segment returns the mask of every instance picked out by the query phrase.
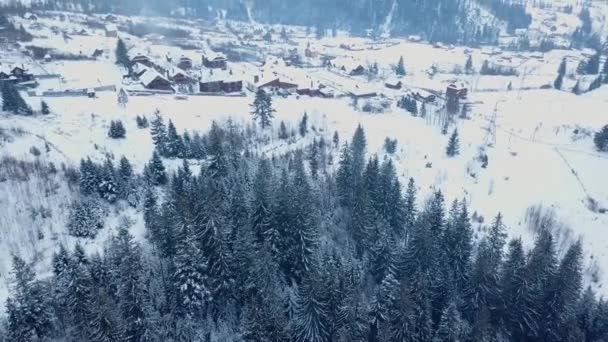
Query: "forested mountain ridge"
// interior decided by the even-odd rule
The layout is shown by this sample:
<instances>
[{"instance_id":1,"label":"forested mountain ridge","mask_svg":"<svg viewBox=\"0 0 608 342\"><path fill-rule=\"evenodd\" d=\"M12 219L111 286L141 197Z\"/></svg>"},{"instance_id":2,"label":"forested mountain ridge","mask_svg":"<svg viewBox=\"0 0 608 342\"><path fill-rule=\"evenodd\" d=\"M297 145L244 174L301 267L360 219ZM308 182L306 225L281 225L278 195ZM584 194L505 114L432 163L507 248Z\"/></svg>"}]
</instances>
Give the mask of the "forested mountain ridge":
<instances>
[{"instance_id":1,"label":"forested mountain ridge","mask_svg":"<svg viewBox=\"0 0 608 342\"><path fill-rule=\"evenodd\" d=\"M65 9L103 13L110 12L130 14L156 14L163 15L173 12L209 19L224 17L229 19L308 26L320 30L343 29L358 35L370 34L379 36L389 30L395 35L420 35L425 39L447 43L478 44L491 44L496 43L498 36L495 20L489 15L484 15L477 2L469 0L417 0L413 1L391 0L374 1L370 0L290 1L281 0L259 1L222 0L144 1L139 0L126 2L110 0L55 0L35 6L48 9Z\"/></svg>"}]
</instances>

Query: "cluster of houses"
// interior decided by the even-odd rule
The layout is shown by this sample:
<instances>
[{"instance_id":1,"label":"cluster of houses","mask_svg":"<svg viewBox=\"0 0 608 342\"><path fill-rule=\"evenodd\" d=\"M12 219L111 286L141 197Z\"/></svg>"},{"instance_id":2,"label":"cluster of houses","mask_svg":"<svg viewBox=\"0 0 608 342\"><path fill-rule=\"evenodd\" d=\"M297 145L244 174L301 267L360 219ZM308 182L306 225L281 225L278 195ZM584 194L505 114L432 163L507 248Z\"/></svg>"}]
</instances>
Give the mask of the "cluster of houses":
<instances>
[{"instance_id":1,"label":"cluster of houses","mask_svg":"<svg viewBox=\"0 0 608 342\"><path fill-rule=\"evenodd\" d=\"M152 60L151 58L142 54L139 54L132 58L132 73L128 76L137 81L146 90L163 92L210 93L237 93L242 92L243 86L243 81L234 76L228 68L226 57L218 54L208 54L201 57L201 68L195 70L194 62L191 57L183 56L174 62L172 58L167 57L166 62L160 62Z\"/></svg>"},{"instance_id":2,"label":"cluster of houses","mask_svg":"<svg viewBox=\"0 0 608 342\"><path fill-rule=\"evenodd\" d=\"M3 69L0 64L0 82L8 82L14 84L26 85L29 83L35 83L34 75L30 73L23 67L16 66L11 68Z\"/></svg>"}]
</instances>

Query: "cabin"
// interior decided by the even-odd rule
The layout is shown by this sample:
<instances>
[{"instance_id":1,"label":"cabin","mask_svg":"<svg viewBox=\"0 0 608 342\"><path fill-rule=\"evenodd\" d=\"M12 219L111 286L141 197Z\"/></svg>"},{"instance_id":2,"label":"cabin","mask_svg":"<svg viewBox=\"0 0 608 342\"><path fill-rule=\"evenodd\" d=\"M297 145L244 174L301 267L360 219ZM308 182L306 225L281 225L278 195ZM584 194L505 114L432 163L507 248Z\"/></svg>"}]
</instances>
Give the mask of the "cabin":
<instances>
[{"instance_id":1,"label":"cabin","mask_svg":"<svg viewBox=\"0 0 608 342\"><path fill-rule=\"evenodd\" d=\"M148 67L152 67L152 63L149 57L139 54L132 58L131 61L134 64L139 63Z\"/></svg>"},{"instance_id":2,"label":"cabin","mask_svg":"<svg viewBox=\"0 0 608 342\"><path fill-rule=\"evenodd\" d=\"M202 57L202 61L203 65L207 68L214 69L225 69L227 66L227 60L224 56L218 55L212 57L203 55Z\"/></svg>"},{"instance_id":3,"label":"cabin","mask_svg":"<svg viewBox=\"0 0 608 342\"><path fill-rule=\"evenodd\" d=\"M287 82L283 82L278 78L277 78L265 83L258 86L258 89L262 89L267 90L273 93L295 93L299 85Z\"/></svg>"},{"instance_id":4,"label":"cabin","mask_svg":"<svg viewBox=\"0 0 608 342\"><path fill-rule=\"evenodd\" d=\"M188 70L192 68L193 67L193 63L192 59L188 57L182 56L179 61L177 65L177 67L184 70Z\"/></svg>"},{"instance_id":5,"label":"cabin","mask_svg":"<svg viewBox=\"0 0 608 342\"><path fill-rule=\"evenodd\" d=\"M192 83L192 78L183 70L179 68L173 68L167 71L167 73L168 79L173 82L179 84L187 84Z\"/></svg>"},{"instance_id":6,"label":"cabin","mask_svg":"<svg viewBox=\"0 0 608 342\"><path fill-rule=\"evenodd\" d=\"M105 26L105 36L108 37L118 37L118 29L116 25L112 24L109 24Z\"/></svg>"},{"instance_id":7,"label":"cabin","mask_svg":"<svg viewBox=\"0 0 608 342\"><path fill-rule=\"evenodd\" d=\"M446 98L449 100L461 99L464 100L467 98L468 92L467 88L463 85L461 84L457 84L451 83L453 84L448 85L446 89Z\"/></svg>"},{"instance_id":8,"label":"cabin","mask_svg":"<svg viewBox=\"0 0 608 342\"><path fill-rule=\"evenodd\" d=\"M354 76L360 76L365 74L365 67L361 66L363 65L358 65L349 72L349 75ZM346 71L344 67L343 66L343 71Z\"/></svg>"},{"instance_id":9,"label":"cabin","mask_svg":"<svg viewBox=\"0 0 608 342\"><path fill-rule=\"evenodd\" d=\"M104 51L100 49L95 49L95 50L92 55L93 58L95 58L99 57L103 55Z\"/></svg>"},{"instance_id":10,"label":"cabin","mask_svg":"<svg viewBox=\"0 0 608 342\"><path fill-rule=\"evenodd\" d=\"M243 84L241 80L209 80L205 81L199 81L199 88L200 92L205 93L221 93L219 92L230 93L241 92Z\"/></svg>"},{"instance_id":11,"label":"cabin","mask_svg":"<svg viewBox=\"0 0 608 342\"><path fill-rule=\"evenodd\" d=\"M48 52L43 58L44 61L46 62L50 62L52 61L52 57Z\"/></svg>"},{"instance_id":12,"label":"cabin","mask_svg":"<svg viewBox=\"0 0 608 342\"><path fill-rule=\"evenodd\" d=\"M139 77L140 81L144 88L151 90L169 91L174 92L171 82L154 70L150 69L146 71Z\"/></svg>"},{"instance_id":13,"label":"cabin","mask_svg":"<svg viewBox=\"0 0 608 342\"><path fill-rule=\"evenodd\" d=\"M118 18L114 15L113 14L109 14L105 16L104 20L107 22L117 22Z\"/></svg>"},{"instance_id":14,"label":"cabin","mask_svg":"<svg viewBox=\"0 0 608 342\"><path fill-rule=\"evenodd\" d=\"M9 72L8 70L0 71L0 79L14 83L28 82L34 80L34 75L30 74L23 68L19 67L15 67Z\"/></svg>"}]
</instances>

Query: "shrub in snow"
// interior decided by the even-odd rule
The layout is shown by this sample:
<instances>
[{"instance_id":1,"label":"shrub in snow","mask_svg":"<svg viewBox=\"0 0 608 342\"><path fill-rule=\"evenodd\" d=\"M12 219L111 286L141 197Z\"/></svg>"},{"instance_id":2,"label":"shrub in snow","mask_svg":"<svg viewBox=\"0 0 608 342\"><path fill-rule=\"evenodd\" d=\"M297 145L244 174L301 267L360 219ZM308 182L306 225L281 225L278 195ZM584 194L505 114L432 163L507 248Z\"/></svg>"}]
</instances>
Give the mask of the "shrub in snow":
<instances>
[{"instance_id":1,"label":"shrub in snow","mask_svg":"<svg viewBox=\"0 0 608 342\"><path fill-rule=\"evenodd\" d=\"M86 197L82 201L74 203L71 208L67 225L68 233L73 236L94 238L96 235L99 229L103 228L104 222L104 212L98 201L91 197Z\"/></svg>"},{"instance_id":2,"label":"shrub in snow","mask_svg":"<svg viewBox=\"0 0 608 342\"><path fill-rule=\"evenodd\" d=\"M448 157L452 157L458 155L459 153L459 142L458 133L455 129L449 140L448 145L446 149L446 153Z\"/></svg>"},{"instance_id":3,"label":"shrub in snow","mask_svg":"<svg viewBox=\"0 0 608 342\"><path fill-rule=\"evenodd\" d=\"M126 130L123 125L122 121L118 120L116 121L111 121L110 126L108 133L109 138L118 139L125 138L126 134Z\"/></svg>"},{"instance_id":4,"label":"shrub in snow","mask_svg":"<svg viewBox=\"0 0 608 342\"><path fill-rule=\"evenodd\" d=\"M143 129L150 127L147 119L145 116L139 116L139 114L136 118L136 123L138 128Z\"/></svg>"},{"instance_id":5,"label":"shrub in snow","mask_svg":"<svg viewBox=\"0 0 608 342\"><path fill-rule=\"evenodd\" d=\"M597 149L602 152L608 152L608 125L605 125L600 131L595 134L594 138L594 142Z\"/></svg>"},{"instance_id":6,"label":"shrub in snow","mask_svg":"<svg viewBox=\"0 0 608 342\"><path fill-rule=\"evenodd\" d=\"M39 149L37 147L33 146L32 146L29 151L33 156L37 157L41 155L41 153Z\"/></svg>"},{"instance_id":7,"label":"shrub in snow","mask_svg":"<svg viewBox=\"0 0 608 342\"><path fill-rule=\"evenodd\" d=\"M388 155L389 154L394 154L396 151L397 143L397 139L391 139L387 137L386 138L384 144L384 148Z\"/></svg>"}]
</instances>

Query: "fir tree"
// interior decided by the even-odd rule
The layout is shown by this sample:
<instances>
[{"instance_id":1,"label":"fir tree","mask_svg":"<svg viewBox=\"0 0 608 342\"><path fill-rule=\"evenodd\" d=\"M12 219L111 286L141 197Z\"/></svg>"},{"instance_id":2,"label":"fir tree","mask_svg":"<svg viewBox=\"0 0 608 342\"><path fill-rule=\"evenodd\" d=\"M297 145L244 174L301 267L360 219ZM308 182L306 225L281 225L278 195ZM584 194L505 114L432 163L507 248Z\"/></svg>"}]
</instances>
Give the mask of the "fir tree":
<instances>
[{"instance_id":1,"label":"fir tree","mask_svg":"<svg viewBox=\"0 0 608 342\"><path fill-rule=\"evenodd\" d=\"M131 69L131 64L130 60L128 56L127 49L122 39L118 39L115 52L116 56L116 64L122 65L124 67L130 71Z\"/></svg>"},{"instance_id":2,"label":"fir tree","mask_svg":"<svg viewBox=\"0 0 608 342\"><path fill-rule=\"evenodd\" d=\"M334 145L334 148L338 148L339 146L339 136L337 131L335 131L333 135L332 141Z\"/></svg>"},{"instance_id":3,"label":"fir tree","mask_svg":"<svg viewBox=\"0 0 608 342\"><path fill-rule=\"evenodd\" d=\"M211 295L208 289L208 281L207 277L208 267L208 262L199 249L195 240L190 235L188 231L182 232L183 240L178 246L175 258L175 268L174 281L177 290L178 288L179 308L180 312L190 318L196 317L207 304Z\"/></svg>"},{"instance_id":4,"label":"fir tree","mask_svg":"<svg viewBox=\"0 0 608 342\"><path fill-rule=\"evenodd\" d=\"M595 133L594 138L594 143L598 151L603 152L608 152L608 125L606 125L599 131Z\"/></svg>"},{"instance_id":5,"label":"fir tree","mask_svg":"<svg viewBox=\"0 0 608 342\"><path fill-rule=\"evenodd\" d=\"M309 159L310 161L309 165L310 167L311 176L313 179L317 179L319 170L319 162L320 164L319 157L320 159L319 152L319 148L315 140L313 140L313 142L311 146Z\"/></svg>"},{"instance_id":6,"label":"fir tree","mask_svg":"<svg viewBox=\"0 0 608 342\"><path fill-rule=\"evenodd\" d=\"M287 128L283 120L282 122L281 120L280 124L278 138L282 140L286 140L289 138L289 134L287 130Z\"/></svg>"},{"instance_id":7,"label":"fir tree","mask_svg":"<svg viewBox=\"0 0 608 342\"><path fill-rule=\"evenodd\" d=\"M10 341L31 341L36 339L45 340L50 335L52 327L52 312L47 300L48 293L45 290L45 286L35 280L35 274L31 267L18 257L14 256L12 274L14 279L6 306L8 317L8 337Z\"/></svg>"},{"instance_id":8,"label":"fir tree","mask_svg":"<svg viewBox=\"0 0 608 342\"><path fill-rule=\"evenodd\" d=\"M2 96L2 110L8 112L19 115L32 115L33 113L32 109L30 108L21 96L19 92L14 85L8 82L0 82L0 88Z\"/></svg>"},{"instance_id":9,"label":"fir tree","mask_svg":"<svg viewBox=\"0 0 608 342\"><path fill-rule=\"evenodd\" d=\"M108 133L108 136L113 139L120 139L125 138L126 134L126 130L123 125L122 121L118 120L116 121L111 121L110 126Z\"/></svg>"},{"instance_id":10,"label":"fir tree","mask_svg":"<svg viewBox=\"0 0 608 342\"><path fill-rule=\"evenodd\" d=\"M448 144L446 148L446 153L448 157L453 157L457 155L459 155L459 139L457 130L454 130L454 131L450 137Z\"/></svg>"},{"instance_id":11,"label":"fir tree","mask_svg":"<svg viewBox=\"0 0 608 342\"><path fill-rule=\"evenodd\" d=\"M266 159L262 158L259 163L257 173L254 180L253 187L253 200L251 204L252 212L251 223L255 238L257 243L262 244L267 236L271 227L272 218L271 197L271 188L272 174L270 162Z\"/></svg>"},{"instance_id":12,"label":"fir tree","mask_svg":"<svg viewBox=\"0 0 608 342\"><path fill-rule=\"evenodd\" d=\"M327 319L327 304L324 300L321 288L312 280L307 278L298 288L298 294L296 302L296 308L293 320L293 328L292 337L294 341L301 342L323 342L327 341L328 334Z\"/></svg>"},{"instance_id":13,"label":"fir tree","mask_svg":"<svg viewBox=\"0 0 608 342\"><path fill-rule=\"evenodd\" d=\"M399 76L405 76L406 74L406 73L403 56L401 56L399 60L395 69L396 74Z\"/></svg>"},{"instance_id":14,"label":"fir tree","mask_svg":"<svg viewBox=\"0 0 608 342\"><path fill-rule=\"evenodd\" d=\"M170 119L167 127L166 144L166 157L177 157L184 158L184 145L181 136L177 133L176 129L171 120Z\"/></svg>"},{"instance_id":15,"label":"fir tree","mask_svg":"<svg viewBox=\"0 0 608 342\"><path fill-rule=\"evenodd\" d=\"M263 129L270 127L272 118L275 111L272 107L272 102L271 98L263 89L259 89L256 93L255 99L252 105L252 115L254 119L259 121L259 126Z\"/></svg>"},{"instance_id":16,"label":"fir tree","mask_svg":"<svg viewBox=\"0 0 608 342\"><path fill-rule=\"evenodd\" d=\"M163 185L167 183L167 177L164 165L161 159L160 155L156 149L153 153L151 161L148 165L149 179L153 185Z\"/></svg>"},{"instance_id":17,"label":"fir tree","mask_svg":"<svg viewBox=\"0 0 608 342\"><path fill-rule=\"evenodd\" d=\"M41 102L41 113L44 115L46 115L50 114L50 109L47 103L43 100Z\"/></svg>"},{"instance_id":18,"label":"fir tree","mask_svg":"<svg viewBox=\"0 0 608 342\"><path fill-rule=\"evenodd\" d=\"M465 71L468 73L472 73L473 71L473 64L472 55L469 55L466 61L465 66Z\"/></svg>"},{"instance_id":19,"label":"fir tree","mask_svg":"<svg viewBox=\"0 0 608 342\"><path fill-rule=\"evenodd\" d=\"M158 111L155 114L155 118L152 120L150 129L153 142L160 153L163 155L166 153L167 147L167 130L162 117Z\"/></svg>"},{"instance_id":20,"label":"fir tree","mask_svg":"<svg viewBox=\"0 0 608 342\"><path fill-rule=\"evenodd\" d=\"M299 132L302 137L305 137L308 132L308 116L306 112L303 115L301 120L299 124Z\"/></svg>"},{"instance_id":21,"label":"fir tree","mask_svg":"<svg viewBox=\"0 0 608 342\"><path fill-rule=\"evenodd\" d=\"M535 314L534 309L529 306L529 292L527 287L526 274L525 255L522 244L520 239L510 241L505 262L500 275L500 289L504 305L504 307L501 306L503 323L510 336L514 340L523 340L525 332L531 328L529 324L533 324Z\"/></svg>"}]
</instances>

